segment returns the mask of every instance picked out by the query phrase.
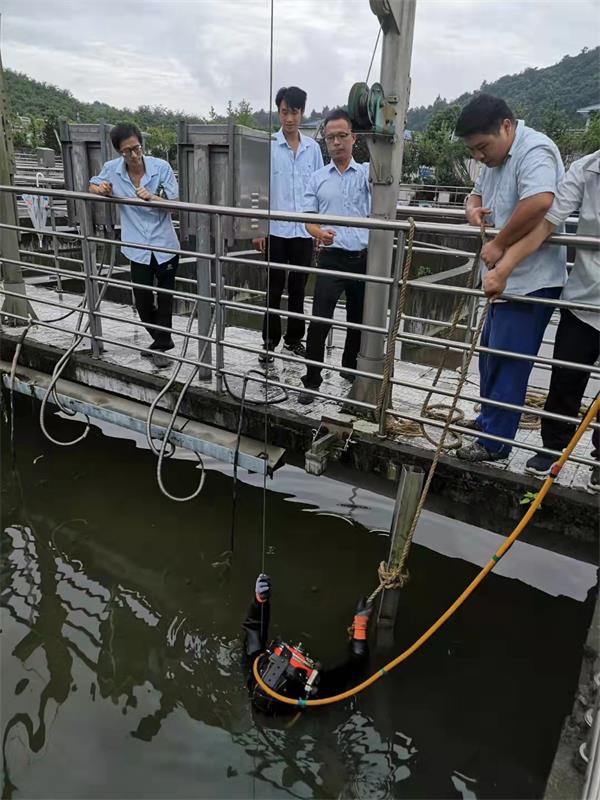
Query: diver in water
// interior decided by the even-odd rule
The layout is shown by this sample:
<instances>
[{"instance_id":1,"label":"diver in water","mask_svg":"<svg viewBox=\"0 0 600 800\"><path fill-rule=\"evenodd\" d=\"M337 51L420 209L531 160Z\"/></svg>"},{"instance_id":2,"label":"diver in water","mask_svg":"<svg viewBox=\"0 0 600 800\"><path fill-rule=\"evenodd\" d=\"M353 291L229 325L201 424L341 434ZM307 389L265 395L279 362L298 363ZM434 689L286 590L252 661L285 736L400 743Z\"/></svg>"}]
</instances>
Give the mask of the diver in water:
<instances>
[{"instance_id":1,"label":"diver in water","mask_svg":"<svg viewBox=\"0 0 600 800\"><path fill-rule=\"evenodd\" d=\"M261 678L267 686L276 692L290 698L307 700L331 696L344 691L359 681L364 673L368 658L367 629L373 606L363 597L358 602L351 629L351 637L348 654L345 661L334 667L324 668L309 656L301 644L290 644L281 640L274 640L267 646L270 615L271 581L268 575L261 573L256 580L254 597L250 605L242 627L245 633L245 654L249 663L249 676L248 680L253 706L263 712L274 715L298 712L298 707L282 703L270 697L257 685L252 672L252 666L256 658L260 658L258 668Z\"/></svg>"}]
</instances>

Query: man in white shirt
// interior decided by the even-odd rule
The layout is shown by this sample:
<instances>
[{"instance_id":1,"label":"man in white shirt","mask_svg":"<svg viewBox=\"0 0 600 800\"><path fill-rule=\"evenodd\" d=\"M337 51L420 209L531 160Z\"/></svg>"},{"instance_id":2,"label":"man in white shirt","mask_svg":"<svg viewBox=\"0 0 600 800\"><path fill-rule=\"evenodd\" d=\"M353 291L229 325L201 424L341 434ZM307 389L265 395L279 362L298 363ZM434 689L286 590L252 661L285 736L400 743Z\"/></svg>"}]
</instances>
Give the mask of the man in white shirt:
<instances>
[{"instance_id":1,"label":"man in white shirt","mask_svg":"<svg viewBox=\"0 0 600 800\"><path fill-rule=\"evenodd\" d=\"M570 215L579 212L578 234L600 237L600 149L574 162L560 183L551 207L543 219L529 234L513 245L484 277L483 289L493 299L502 293L510 276L522 261L537 250L543 243ZM554 352L554 359L593 365L600 355L600 253L598 249L578 248L573 267L560 299L595 306L596 310L562 308L560 322L556 334ZM589 372L563 367L553 366L549 392L545 405L545 411L577 418L589 377ZM574 425L544 417L540 426L544 448L561 451L569 441L574 431ZM527 462L526 471L539 476L547 475L556 458L538 452ZM600 465L592 469L588 489L600 492ZM593 433L594 457L600 458L600 433L596 428Z\"/></svg>"},{"instance_id":2,"label":"man in white shirt","mask_svg":"<svg viewBox=\"0 0 600 800\"><path fill-rule=\"evenodd\" d=\"M271 210L300 212L307 183L311 175L323 165L321 149L314 139L300 134L299 129L307 98L306 92L299 87L282 87L276 94L276 102L281 129L272 137L271 150L271 173L269 206ZM253 239L253 246L267 255L268 261L310 267L314 242L302 224L272 220L270 226L268 238ZM264 352L258 357L261 364L273 363L271 352L279 345L281 337L281 321L277 310L280 306L287 271L279 268L270 268L267 303L269 309L265 315L263 323ZM304 296L307 273L291 270L288 274L288 311L304 314ZM302 341L305 331L305 321L297 317L288 317L283 348L297 356L305 356L305 349Z\"/></svg>"}]
</instances>

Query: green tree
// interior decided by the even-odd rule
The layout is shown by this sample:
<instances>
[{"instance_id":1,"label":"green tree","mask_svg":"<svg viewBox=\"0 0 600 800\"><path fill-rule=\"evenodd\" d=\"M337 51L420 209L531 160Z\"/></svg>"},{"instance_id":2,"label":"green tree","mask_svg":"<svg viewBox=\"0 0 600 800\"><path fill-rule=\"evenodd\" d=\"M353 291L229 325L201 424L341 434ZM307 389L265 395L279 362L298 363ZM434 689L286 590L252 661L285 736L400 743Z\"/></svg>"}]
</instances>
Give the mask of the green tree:
<instances>
[{"instance_id":1,"label":"green tree","mask_svg":"<svg viewBox=\"0 0 600 800\"><path fill-rule=\"evenodd\" d=\"M591 153L599 149L600 149L600 114L599 110L594 112L590 112L585 130L582 135L582 151L584 154Z\"/></svg>"},{"instance_id":2,"label":"green tree","mask_svg":"<svg viewBox=\"0 0 600 800\"><path fill-rule=\"evenodd\" d=\"M174 165L176 163L177 151L177 137L174 129L164 126L155 126L147 128L146 148L150 155L156 156L165 159Z\"/></svg>"}]
</instances>

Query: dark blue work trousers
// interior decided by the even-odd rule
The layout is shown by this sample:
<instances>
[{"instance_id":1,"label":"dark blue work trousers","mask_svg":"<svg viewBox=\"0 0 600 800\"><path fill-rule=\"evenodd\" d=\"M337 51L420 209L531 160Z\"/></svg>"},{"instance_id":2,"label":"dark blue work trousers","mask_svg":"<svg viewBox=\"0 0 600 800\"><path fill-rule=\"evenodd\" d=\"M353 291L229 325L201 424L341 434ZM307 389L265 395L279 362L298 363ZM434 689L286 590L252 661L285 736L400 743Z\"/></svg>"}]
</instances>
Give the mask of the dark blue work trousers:
<instances>
[{"instance_id":1,"label":"dark blue work trousers","mask_svg":"<svg viewBox=\"0 0 600 800\"><path fill-rule=\"evenodd\" d=\"M555 306L520 302L497 302L491 304L481 336L480 346L527 355L537 355L544 333ZM524 405L528 381L533 365L532 361L479 353L480 391L481 397L517 405ZM483 403L477 420L483 432L513 440L518 427L521 413ZM478 442L492 452L508 455L512 447L480 436ZM562 291L561 287L550 287L533 292L527 296L551 299L557 299Z\"/></svg>"}]
</instances>

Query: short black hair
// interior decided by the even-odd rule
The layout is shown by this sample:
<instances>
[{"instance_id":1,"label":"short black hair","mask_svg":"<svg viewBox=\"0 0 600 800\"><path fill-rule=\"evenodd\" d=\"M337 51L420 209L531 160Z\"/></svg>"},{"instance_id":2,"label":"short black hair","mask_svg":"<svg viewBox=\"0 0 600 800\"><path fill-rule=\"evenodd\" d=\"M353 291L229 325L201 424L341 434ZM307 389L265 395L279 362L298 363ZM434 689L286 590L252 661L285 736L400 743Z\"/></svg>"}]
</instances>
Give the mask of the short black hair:
<instances>
[{"instance_id":1,"label":"short black hair","mask_svg":"<svg viewBox=\"0 0 600 800\"><path fill-rule=\"evenodd\" d=\"M455 135L462 138L478 133L486 134L498 132L503 121L508 119L515 123L514 114L503 99L481 92L462 109L456 123L455 130Z\"/></svg>"},{"instance_id":2,"label":"short black hair","mask_svg":"<svg viewBox=\"0 0 600 800\"><path fill-rule=\"evenodd\" d=\"M281 87L277 93L275 101L278 109L280 109L281 103L284 99L289 109L304 111L306 106L307 94L304 90L296 86L291 86L289 87Z\"/></svg>"},{"instance_id":3,"label":"short black hair","mask_svg":"<svg viewBox=\"0 0 600 800\"><path fill-rule=\"evenodd\" d=\"M328 123L336 120L343 119L347 121L351 131L353 127L352 121L347 111L342 108L335 108L330 111L326 116L323 125L324 129Z\"/></svg>"},{"instance_id":4,"label":"short black hair","mask_svg":"<svg viewBox=\"0 0 600 800\"><path fill-rule=\"evenodd\" d=\"M110 132L110 138L114 148L119 153L121 142L133 136L137 137L140 144L142 144L142 134L139 128L134 123L119 123L112 128Z\"/></svg>"}]
</instances>

